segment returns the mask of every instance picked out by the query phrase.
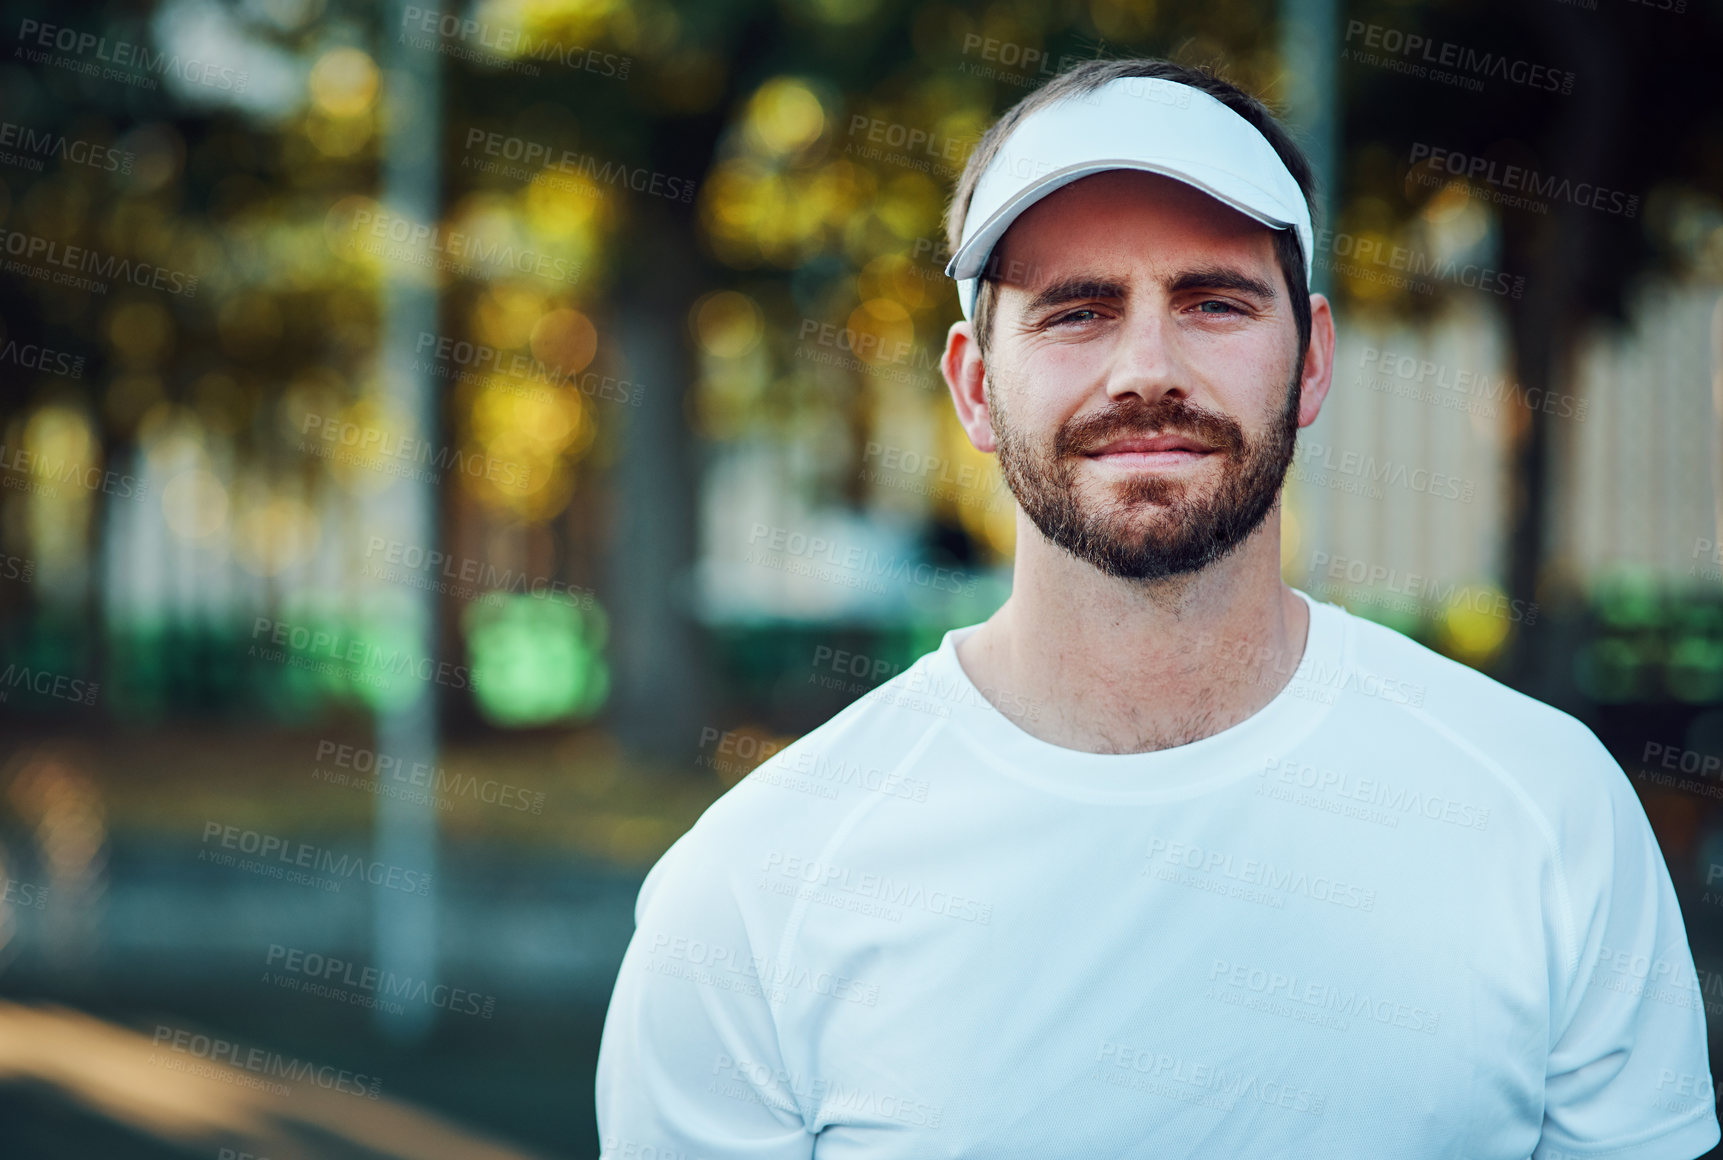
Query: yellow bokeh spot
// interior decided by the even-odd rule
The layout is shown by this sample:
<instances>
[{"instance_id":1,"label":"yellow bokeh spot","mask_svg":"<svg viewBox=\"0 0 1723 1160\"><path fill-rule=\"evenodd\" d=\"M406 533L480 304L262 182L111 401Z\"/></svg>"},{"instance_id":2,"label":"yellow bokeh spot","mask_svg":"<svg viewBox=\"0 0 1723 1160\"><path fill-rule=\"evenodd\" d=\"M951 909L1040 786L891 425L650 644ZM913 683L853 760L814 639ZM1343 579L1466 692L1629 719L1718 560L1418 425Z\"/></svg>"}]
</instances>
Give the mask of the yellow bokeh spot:
<instances>
[{"instance_id":1,"label":"yellow bokeh spot","mask_svg":"<svg viewBox=\"0 0 1723 1160\"><path fill-rule=\"evenodd\" d=\"M849 340L857 357L874 366L904 361L909 357L914 337L914 325L907 310L901 303L887 298L873 298L864 302L851 313L846 325L853 335Z\"/></svg>"},{"instance_id":2,"label":"yellow bokeh spot","mask_svg":"<svg viewBox=\"0 0 1723 1160\"><path fill-rule=\"evenodd\" d=\"M1477 665L1487 662L1499 652L1506 640L1509 630L1508 604L1504 595L1492 585L1466 586L1454 593L1439 619L1443 646L1450 654L1468 664Z\"/></svg>"},{"instance_id":3,"label":"yellow bokeh spot","mask_svg":"<svg viewBox=\"0 0 1723 1160\"><path fill-rule=\"evenodd\" d=\"M183 472L169 480L162 491L161 505L164 518L171 532L183 540L198 540L213 535L225 526L228 518L229 500L226 486L211 472L202 468Z\"/></svg>"},{"instance_id":4,"label":"yellow bokeh spot","mask_svg":"<svg viewBox=\"0 0 1723 1160\"><path fill-rule=\"evenodd\" d=\"M305 130L307 136L320 153L328 157L345 158L359 153L370 141L373 135L373 127L368 119L313 116L307 119Z\"/></svg>"},{"instance_id":5,"label":"yellow bokeh spot","mask_svg":"<svg viewBox=\"0 0 1723 1160\"><path fill-rule=\"evenodd\" d=\"M1445 222L1463 212L1470 203L1470 187L1464 178L1454 178L1447 182L1426 202L1421 211L1423 217L1430 222ZM1408 186L1412 184L1409 177Z\"/></svg>"},{"instance_id":6,"label":"yellow bokeh spot","mask_svg":"<svg viewBox=\"0 0 1723 1160\"><path fill-rule=\"evenodd\" d=\"M575 476L572 465L592 446L597 427L581 393L573 388L536 386L526 391L516 382L493 376L485 381L474 401L470 415L471 436L478 449L469 452L468 468L460 480L467 491L482 502L530 522L549 519L565 507L573 493Z\"/></svg>"},{"instance_id":7,"label":"yellow bokeh spot","mask_svg":"<svg viewBox=\"0 0 1723 1160\"><path fill-rule=\"evenodd\" d=\"M534 357L553 372L564 376L578 373L586 368L596 354L597 336L593 323L581 311L565 307L548 312L538 319L529 336Z\"/></svg>"},{"instance_id":8,"label":"yellow bokeh spot","mask_svg":"<svg viewBox=\"0 0 1723 1160\"><path fill-rule=\"evenodd\" d=\"M857 276L857 288L863 299L886 298L894 299L913 309L918 309L928 303L931 297L928 282L917 266L902 254L883 254L872 259Z\"/></svg>"},{"instance_id":9,"label":"yellow bokeh spot","mask_svg":"<svg viewBox=\"0 0 1723 1160\"><path fill-rule=\"evenodd\" d=\"M759 343L764 328L763 313L751 297L736 291L726 290L706 295L697 302L693 310L693 328L700 345L708 354L721 358L738 358L751 352Z\"/></svg>"},{"instance_id":10,"label":"yellow bokeh spot","mask_svg":"<svg viewBox=\"0 0 1723 1160\"><path fill-rule=\"evenodd\" d=\"M750 142L767 153L780 156L799 152L819 138L825 127L825 112L817 96L803 83L792 78L780 77L764 83L750 100L745 115L746 134Z\"/></svg>"},{"instance_id":11,"label":"yellow bokeh spot","mask_svg":"<svg viewBox=\"0 0 1723 1160\"><path fill-rule=\"evenodd\" d=\"M164 473L180 470L189 465L206 465L208 457L203 426L196 413L185 407L163 400L148 407L139 421L139 442L144 447L146 458L152 471Z\"/></svg>"},{"instance_id":12,"label":"yellow bokeh spot","mask_svg":"<svg viewBox=\"0 0 1723 1160\"><path fill-rule=\"evenodd\" d=\"M319 109L333 117L342 118L356 117L371 108L377 94L379 79L377 67L368 54L356 48L342 47L327 51L312 68L309 81L312 100Z\"/></svg>"},{"instance_id":13,"label":"yellow bokeh spot","mask_svg":"<svg viewBox=\"0 0 1723 1160\"><path fill-rule=\"evenodd\" d=\"M419 456L423 448L411 418L396 404L380 396L366 396L311 425L304 441L316 447L337 479L351 491L364 493L381 491L406 473L438 470Z\"/></svg>"},{"instance_id":14,"label":"yellow bokeh spot","mask_svg":"<svg viewBox=\"0 0 1723 1160\"><path fill-rule=\"evenodd\" d=\"M900 239L909 240L942 233L943 189L924 174L910 173L892 178L869 204L872 213Z\"/></svg>"},{"instance_id":15,"label":"yellow bokeh spot","mask_svg":"<svg viewBox=\"0 0 1723 1160\"><path fill-rule=\"evenodd\" d=\"M535 326L546 310L545 296L531 288L517 283L499 283L491 285L475 304L473 316L473 332L480 343L505 351L522 346L529 341Z\"/></svg>"},{"instance_id":16,"label":"yellow bokeh spot","mask_svg":"<svg viewBox=\"0 0 1723 1160\"><path fill-rule=\"evenodd\" d=\"M163 359L172 341L174 329L172 318L163 306L153 301L142 300L128 302L116 307L108 317L108 337L116 352L125 363L134 368L154 367Z\"/></svg>"},{"instance_id":17,"label":"yellow bokeh spot","mask_svg":"<svg viewBox=\"0 0 1723 1160\"><path fill-rule=\"evenodd\" d=\"M86 469L92 466L96 450L94 437L88 420L82 411L67 406L51 405L37 409L26 425L23 442L39 471L49 472L58 467L75 466Z\"/></svg>"},{"instance_id":18,"label":"yellow bokeh spot","mask_svg":"<svg viewBox=\"0 0 1723 1160\"><path fill-rule=\"evenodd\" d=\"M275 576L308 558L316 547L319 529L316 513L302 501L289 497L277 497L247 510L235 522L234 555L238 563L251 573L262 576Z\"/></svg>"},{"instance_id":19,"label":"yellow bokeh spot","mask_svg":"<svg viewBox=\"0 0 1723 1160\"><path fill-rule=\"evenodd\" d=\"M612 216L604 189L587 177L546 168L534 177L523 193L526 215L533 230L540 235L562 239L576 239L587 249L588 235L598 232Z\"/></svg>"},{"instance_id":20,"label":"yellow bokeh spot","mask_svg":"<svg viewBox=\"0 0 1723 1160\"><path fill-rule=\"evenodd\" d=\"M594 432L589 412L579 392L572 388L537 388L531 391L520 391L513 383L491 378L475 400L472 413L472 427L475 437L488 447L516 439L541 454L581 453L590 445Z\"/></svg>"}]
</instances>

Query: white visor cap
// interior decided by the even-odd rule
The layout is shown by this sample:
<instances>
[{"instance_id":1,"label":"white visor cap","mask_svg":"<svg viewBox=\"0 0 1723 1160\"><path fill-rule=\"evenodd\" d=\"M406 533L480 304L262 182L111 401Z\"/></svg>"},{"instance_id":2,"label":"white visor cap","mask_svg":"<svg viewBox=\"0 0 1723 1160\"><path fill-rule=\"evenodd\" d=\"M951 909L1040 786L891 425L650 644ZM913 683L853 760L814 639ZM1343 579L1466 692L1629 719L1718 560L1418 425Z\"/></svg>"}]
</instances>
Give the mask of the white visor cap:
<instances>
[{"instance_id":1,"label":"white visor cap","mask_svg":"<svg viewBox=\"0 0 1723 1160\"><path fill-rule=\"evenodd\" d=\"M1312 262L1313 234L1309 207L1295 179L1265 137L1245 119L1208 94L1187 85L1158 78L1126 77L1110 81L1088 93L1070 95L1032 112L1010 134L977 183L965 217L961 244L944 271L957 281L964 317L972 320L979 280L995 245L1022 211L1052 192L1085 176L1116 169L1142 170L1178 179L1273 229L1295 229L1304 253L1308 287Z\"/></svg>"}]
</instances>

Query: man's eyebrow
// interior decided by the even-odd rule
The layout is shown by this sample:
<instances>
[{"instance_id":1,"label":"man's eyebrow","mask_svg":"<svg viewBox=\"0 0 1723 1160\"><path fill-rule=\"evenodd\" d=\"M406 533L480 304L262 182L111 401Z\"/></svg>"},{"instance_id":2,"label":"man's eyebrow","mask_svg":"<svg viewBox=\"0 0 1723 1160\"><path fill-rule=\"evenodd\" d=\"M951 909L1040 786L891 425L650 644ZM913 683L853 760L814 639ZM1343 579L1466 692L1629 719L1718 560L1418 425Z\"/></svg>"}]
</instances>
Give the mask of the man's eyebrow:
<instances>
[{"instance_id":1,"label":"man's eyebrow","mask_svg":"<svg viewBox=\"0 0 1723 1160\"><path fill-rule=\"evenodd\" d=\"M1124 299L1128 297L1128 288L1124 282L1110 278L1081 275L1055 281L1037 292L1025 308L1025 313L1033 314L1047 308L1078 299L1095 298Z\"/></svg>"},{"instance_id":2,"label":"man's eyebrow","mask_svg":"<svg viewBox=\"0 0 1723 1160\"><path fill-rule=\"evenodd\" d=\"M1176 275L1169 283L1169 291L1173 293L1207 289L1230 290L1250 295L1266 301L1273 301L1277 295L1272 285L1234 268L1217 266L1187 270Z\"/></svg>"}]
</instances>

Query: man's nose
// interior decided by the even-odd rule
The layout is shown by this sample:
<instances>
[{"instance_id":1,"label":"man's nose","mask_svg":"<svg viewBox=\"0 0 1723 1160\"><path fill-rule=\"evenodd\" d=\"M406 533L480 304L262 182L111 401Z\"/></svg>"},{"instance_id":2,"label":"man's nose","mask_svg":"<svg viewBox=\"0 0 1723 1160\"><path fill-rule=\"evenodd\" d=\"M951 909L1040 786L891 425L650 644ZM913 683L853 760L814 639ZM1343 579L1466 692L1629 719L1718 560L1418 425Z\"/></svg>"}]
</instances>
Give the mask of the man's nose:
<instances>
[{"instance_id":1,"label":"man's nose","mask_svg":"<svg viewBox=\"0 0 1723 1160\"><path fill-rule=\"evenodd\" d=\"M1188 397L1191 387L1189 370L1174 326L1163 309L1131 311L1118 331L1106 380L1108 397L1115 400L1129 394L1135 394L1150 404L1169 394Z\"/></svg>"}]
</instances>

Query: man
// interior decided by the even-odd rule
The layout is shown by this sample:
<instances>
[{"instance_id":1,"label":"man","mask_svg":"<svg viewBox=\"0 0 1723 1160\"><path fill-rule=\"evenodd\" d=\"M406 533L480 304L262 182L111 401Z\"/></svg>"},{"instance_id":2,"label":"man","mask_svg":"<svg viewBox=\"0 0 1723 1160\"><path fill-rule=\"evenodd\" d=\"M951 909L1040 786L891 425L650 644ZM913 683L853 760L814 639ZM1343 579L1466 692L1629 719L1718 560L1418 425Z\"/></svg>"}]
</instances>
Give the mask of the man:
<instances>
[{"instance_id":1,"label":"man","mask_svg":"<svg viewBox=\"0 0 1723 1160\"><path fill-rule=\"evenodd\" d=\"M949 1157L1692 1158L1719 1142L1696 974L1668 873L1631 785L1590 731L1570 717L1280 581L1279 493L1299 428L1314 422L1329 388L1335 339L1331 306L1306 283L1312 256L1308 164L1260 104L1214 77L1150 60L1083 64L1019 103L978 145L958 189L948 227L965 320L952 326L941 369L974 446L995 453L1020 506L1013 594L985 624L956 629L909 670L770 759L712 807L649 873L604 1031L596 1090L605 1157Z\"/></svg>"}]
</instances>

